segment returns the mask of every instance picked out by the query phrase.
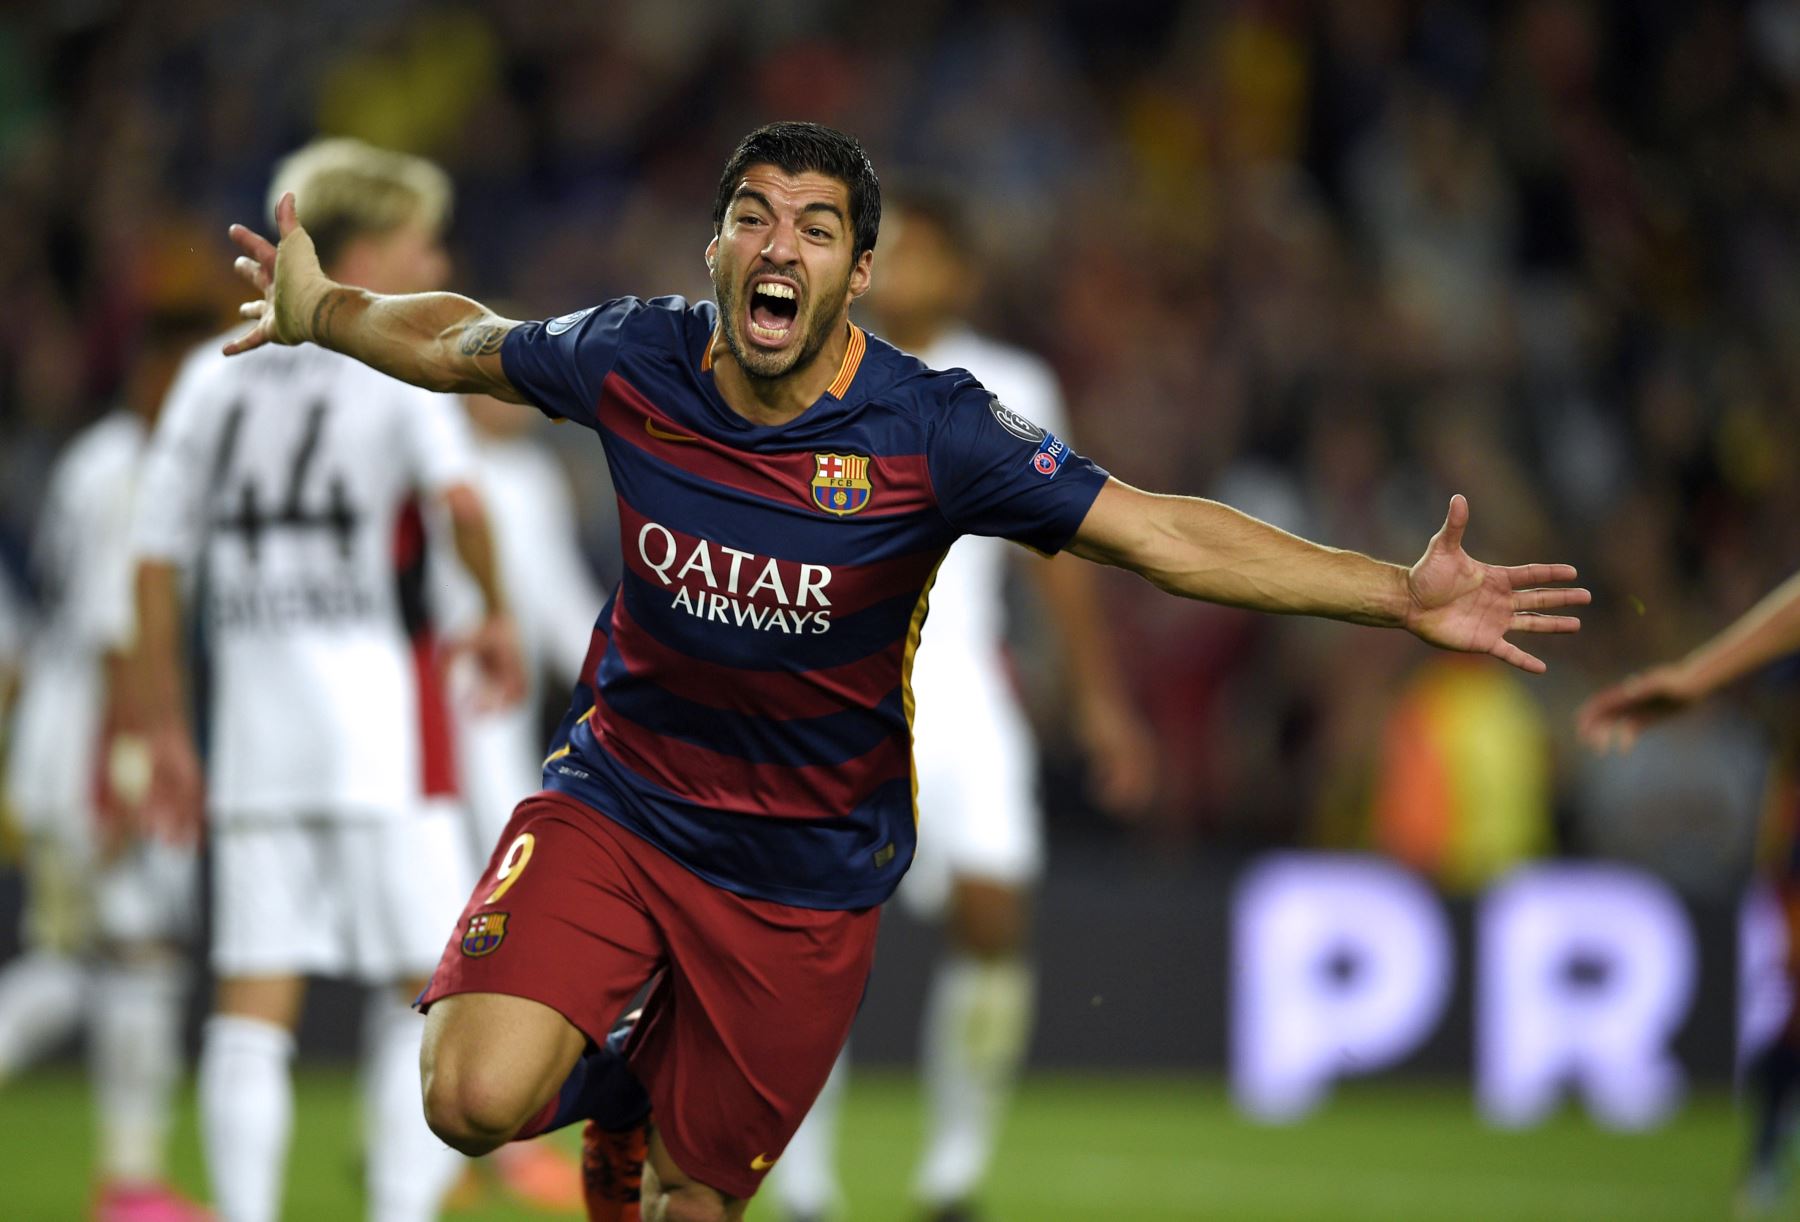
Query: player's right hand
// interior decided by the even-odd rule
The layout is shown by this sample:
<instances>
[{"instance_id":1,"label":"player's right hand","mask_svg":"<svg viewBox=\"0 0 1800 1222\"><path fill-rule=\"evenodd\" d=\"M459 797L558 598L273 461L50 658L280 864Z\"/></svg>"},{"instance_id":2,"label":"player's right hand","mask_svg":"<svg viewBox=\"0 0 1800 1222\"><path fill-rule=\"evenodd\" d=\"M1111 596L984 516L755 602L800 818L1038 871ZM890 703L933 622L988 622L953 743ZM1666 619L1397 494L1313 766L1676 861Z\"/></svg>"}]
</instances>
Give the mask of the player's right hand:
<instances>
[{"instance_id":1,"label":"player's right hand","mask_svg":"<svg viewBox=\"0 0 1800 1222\"><path fill-rule=\"evenodd\" d=\"M244 253L235 260L234 267L261 296L240 306L241 315L256 322L252 330L223 348L226 355L236 355L270 343L292 345L307 341L306 313L331 284L321 268L312 239L298 221L295 199L291 192L284 195L276 207L279 246L241 224L230 225L228 235Z\"/></svg>"},{"instance_id":2,"label":"player's right hand","mask_svg":"<svg viewBox=\"0 0 1800 1222\"><path fill-rule=\"evenodd\" d=\"M1629 752L1644 729L1687 708L1703 694L1694 688L1680 665L1663 665L1637 674L1590 697L1577 712L1577 728L1580 738L1592 749L1603 754L1616 749L1621 753Z\"/></svg>"}]
</instances>

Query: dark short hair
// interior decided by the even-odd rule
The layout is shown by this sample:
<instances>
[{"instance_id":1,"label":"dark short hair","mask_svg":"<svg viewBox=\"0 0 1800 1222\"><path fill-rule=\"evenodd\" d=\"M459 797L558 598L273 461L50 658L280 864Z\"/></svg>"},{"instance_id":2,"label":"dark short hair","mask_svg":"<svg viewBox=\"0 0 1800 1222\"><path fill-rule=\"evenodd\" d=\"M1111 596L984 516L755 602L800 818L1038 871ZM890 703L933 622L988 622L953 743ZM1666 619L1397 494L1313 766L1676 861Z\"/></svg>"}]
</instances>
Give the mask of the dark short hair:
<instances>
[{"instance_id":1,"label":"dark short hair","mask_svg":"<svg viewBox=\"0 0 1800 1222\"><path fill-rule=\"evenodd\" d=\"M880 185L870 160L855 137L817 123L783 120L756 129L743 138L728 161L720 180L713 213L715 232L720 229L741 178L752 165L767 164L791 176L811 171L842 180L848 190L854 239L853 258L876 246L882 209Z\"/></svg>"}]
</instances>

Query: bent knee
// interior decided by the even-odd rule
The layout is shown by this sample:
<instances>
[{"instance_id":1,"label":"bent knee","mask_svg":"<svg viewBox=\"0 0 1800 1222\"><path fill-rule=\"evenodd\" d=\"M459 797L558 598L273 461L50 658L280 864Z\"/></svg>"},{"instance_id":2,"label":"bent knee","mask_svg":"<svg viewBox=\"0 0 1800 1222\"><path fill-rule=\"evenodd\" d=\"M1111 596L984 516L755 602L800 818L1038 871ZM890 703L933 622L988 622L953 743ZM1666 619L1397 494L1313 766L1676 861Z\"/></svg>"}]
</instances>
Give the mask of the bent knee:
<instances>
[{"instance_id":1,"label":"bent knee","mask_svg":"<svg viewBox=\"0 0 1800 1222\"><path fill-rule=\"evenodd\" d=\"M530 1117L533 1100L496 1076L479 1072L456 1074L427 1071L424 1080L424 1110L428 1127L447 1145L468 1156L480 1156L509 1141Z\"/></svg>"}]
</instances>

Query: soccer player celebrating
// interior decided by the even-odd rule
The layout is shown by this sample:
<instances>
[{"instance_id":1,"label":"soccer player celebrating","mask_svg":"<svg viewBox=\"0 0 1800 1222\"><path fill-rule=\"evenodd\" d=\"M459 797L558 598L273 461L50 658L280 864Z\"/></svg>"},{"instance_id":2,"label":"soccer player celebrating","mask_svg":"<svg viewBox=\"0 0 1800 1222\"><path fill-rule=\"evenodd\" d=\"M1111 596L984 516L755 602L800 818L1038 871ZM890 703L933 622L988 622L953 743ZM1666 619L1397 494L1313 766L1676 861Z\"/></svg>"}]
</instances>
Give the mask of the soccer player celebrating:
<instances>
[{"instance_id":1,"label":"soccer player celebrating","mask_svg":"<svg viewBox=\"0 0 1800 1222\"><path fill-rule=\"evenodd\" d=\"M1025 949L1029 889L1042 868L1043 840L1031 733L1003 665L1006 581L1015 572L1032 581L1055 633L1069 682L1071 717L1102 804L1119 811L1142 807L1155 776L1150 737L1124 695L1097 600L1093 567L1070 558L1032 559L998 538L968 537L955 544L936 572L930 617L913 672L919 851L897 897L918 913L945 918L949 952L935 970L925 1007L921 1061L926 1097L926 1140L914 1190L932 1219L966 1218L988 1166L1031 1032L1034 980ZM885 198L882 276L867 300L883 336L934 369L967 368L1017 416L1066 440L1062 395L1052 370L1036 356L980 335L963 320L981 280L965 218L956 198L928 186ZM770 1187L794 1222L812 1222L835 1214L841 1196L832 1162L847 1051L774 1172Z\"/></svg>"},{"instance_id":2,"label":"soccer player celebrating","mask_svg":"<svg viewBox=\"0 0 1800 1222\"><path fill-rule=\"evenodd\" d=\"M488 392L588 426L601 435L617 490L627 571L599 617L587 663L545 771L545 790L517 809L432 980L423 1066L426 1115L445 1140L470 1153L586 1118L592 1217L638 1218L678 1222L738 1219L823 1084L848 1032L871 966L878 906L904 875L914 848L910 673L934 569L958 535L985 533L1132 569L1178 595L1407 629L1435 644L1542 670L1506 633L1575 631L1578 620L1549 612L1586 601L1566 565L1484 566L1461 550L1468 509L1462 498L1412 569L1314 545L1210 501L1148 494L1118 482L959 371L939 372L864 333L848 316L873 277L881 195L871 164L852 137L811 123L777 123L748 134L723 169L706 256L718 304L624 298L541 323L514 323L452 293L384 296L330 280L289 199L277 211L280 246L238 226L239 269L263 294L243 309L257 323L226 352L313 341L425 388ZM610 1023L648 982L641 1016L624 1039L609 1035Z\"/></svg>"},{"instance_id":3,"label":"soccer player celebrating","mask_svg":"<svg viewBox=\"0 0 1800 1222\"><path fill-rule=\"evenodd\" d=\"M1595 694L1579 710L1577 723L1580 736L1596 751L1630 750L1645 729L1698 703L1741 678L1800 649L1800 575L1793 576L1762 599L1746 613L1678 661L1651 667ZM1796 1095L1800 1090L1800 1007L1794 1007L1772 1046L1754 1063L1756 1117L1749 1162L1741 1192L1742 1211L1751 1216L1774 1215L1787 1184L1786 1148L1794 1126ZM1775 883L1786 918L1789 943L1787 970L1790 980L1800 979L1800 840L1788 844L1784 859L1775 861Z\"/></svg>"},{"instance_id":4,"label":"soccer player celebrating","mask_svg":"<svg viewBox=\"0 0 1800 1222\"><path fill-rule=\"evenodd\" d=\"M487 614L470 643L501 698L516 698L523 679L479 495L467 422L455 399L425 393L323 349L268 350L236 363L206 349L183 366L153 438L136 525L143 714L152 745L151 816L168 822L197 819L200 773L180 683L180 575L202 564L211 672L209 774L217 993L202 1045L199 1085L202 1137L215 1202L227 1222L263 1222L276 1216L293 1107L289 1062L307 974L346 976L371 986L365 1085L370 1215L379 1222L429 1219L461 1162L423 1124L415 1081L423 1024L406 1005L424 984L471 871L459 812L439 804L428 808L421 666L410 641L395 557L421 494L446 506L462 561L482 590ZM389 292L434 287L448 272L440 237L449 204L449 181L431 163L343 139L302 148L277 168L272 199L302 193L321 259L346 281Z\"/></svg>"}]
</instances>

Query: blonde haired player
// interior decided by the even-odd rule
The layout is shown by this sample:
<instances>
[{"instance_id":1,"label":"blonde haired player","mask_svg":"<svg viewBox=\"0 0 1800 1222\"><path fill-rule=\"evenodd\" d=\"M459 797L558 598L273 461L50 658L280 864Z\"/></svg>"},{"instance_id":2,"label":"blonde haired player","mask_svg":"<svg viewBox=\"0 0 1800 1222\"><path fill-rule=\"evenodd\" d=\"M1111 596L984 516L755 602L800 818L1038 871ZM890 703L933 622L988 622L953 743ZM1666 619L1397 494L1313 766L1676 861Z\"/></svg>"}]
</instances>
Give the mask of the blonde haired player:
<instances>
[{"instance_id":1,"label":"blonde haired player","mask_svg":"<svg viewBox=\"0 0 1800 1222\"><path fill-rule=\"evenodd\" d=\"M219 984L201 1055L200 1088L203 1143L216 1204L228 1222L263 1222L276 1216L293 1109L289 1062L307 974L337 975L363 982L385 1014L372 1023L364 1073L369 1215L381 1222L430 1219L459 1162L424 1126L416 1080L422 1021L406 1007L429 973L471 874L457 811L426 803L420 710L432 663L414 649L393 556L417 497L436 498L448 512L460 558L480 588L485 612L466 645L501 700L516 699L521 684L515 632L500 588L486 514L474 488L472 444L457 401L417 390L322 349L273 350L229 362L210 346L189 358L170 396L153 442L137 529L139 614L144 638L146 720L152 731L152 815L180 827L198 817L200 773L182 691L178 624L182 574L205 569L204 627L211 652L211 747L204 789L213 843L215 921L212 957ZM449 275L441 240L451 195L444 173L424 160L337 138L308 145L278 167L269 199L296 196L327 264L345 281L388 292L434 289Z\"/></svg>"}]
</instances>

